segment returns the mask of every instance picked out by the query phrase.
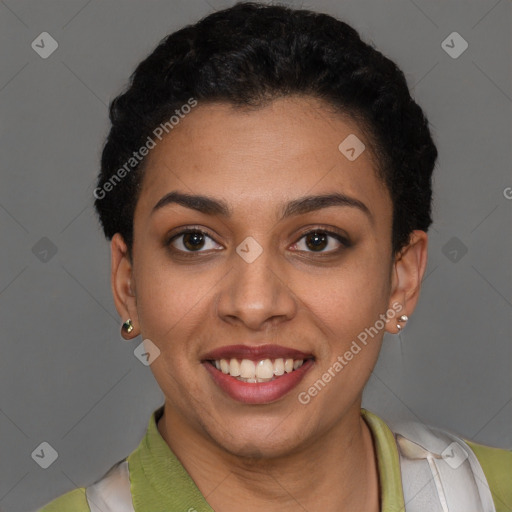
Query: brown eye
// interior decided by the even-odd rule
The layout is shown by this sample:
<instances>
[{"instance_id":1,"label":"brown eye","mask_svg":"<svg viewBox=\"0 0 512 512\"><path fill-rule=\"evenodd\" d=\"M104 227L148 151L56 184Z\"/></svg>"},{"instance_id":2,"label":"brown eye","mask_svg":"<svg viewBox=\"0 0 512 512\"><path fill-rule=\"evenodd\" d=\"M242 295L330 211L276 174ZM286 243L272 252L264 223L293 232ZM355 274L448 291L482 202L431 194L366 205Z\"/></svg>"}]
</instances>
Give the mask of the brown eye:
<instances>
[{"instance_id":1,"label":"brown eye","mask_svg":"<svg viewBox=\"0 0 512 512\"><path fill-rule=\"evenodd\" d=\"M313 232L306 235L306 243L307 247L314 251L321 251L327 246L328 242L328 237L325 233Z\"/></svg>"},{"instance_id":2,"label":"brown eye","mask_svg":"<svg viewBox=\"0 0 512 512\"><path fill-rule=\"evenodd\" d=\"M350 245L349 241L342 235L329 231L317 229L306 233L293 245L294 249L300 252L319 253L335 253Z\"/></svg>"},{"instance_id":3,"label":"brown eye","mask_svg":"<svg viewBox=\"0 0 512 512\"><path fill-rule=\"evenodd\" d=\"M190 232L183 235L183 245L189 250L193 251L202 248L205 242L203 233L197 232Z\"/></svg>"},{"instance_id":4,"label":"brown eye","mask_svg":"<svg viewBox=\"0 0 512 512\"><path fill-rule=\"evenodd\" d=\"M211 236L200 230L193 230L189 229L180 232L173 236L167 243L169 245L178 252L186 253L201 252L205 252L212 249L218 249L222 247L215 243Z\"/></svg>"}]
</instances>

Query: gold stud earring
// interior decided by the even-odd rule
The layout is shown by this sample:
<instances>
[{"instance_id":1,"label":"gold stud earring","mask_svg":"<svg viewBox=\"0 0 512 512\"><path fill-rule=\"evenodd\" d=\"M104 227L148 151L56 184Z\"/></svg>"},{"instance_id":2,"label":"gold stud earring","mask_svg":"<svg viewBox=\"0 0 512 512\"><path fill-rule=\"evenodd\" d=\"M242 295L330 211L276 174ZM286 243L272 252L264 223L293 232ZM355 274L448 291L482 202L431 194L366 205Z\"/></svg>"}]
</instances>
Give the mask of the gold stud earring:
<instances>
[{"instance_id":1,"label":"gold stud earring","mask_svg":"<svg viewBox=\"0 0 512 512\"><path fill-rule=\"evenodd\" d=\"M128 319L123 323L122 328L123 331L129 334L133 331L134 327L131 319Z\"/></svg>"}]
</instances>

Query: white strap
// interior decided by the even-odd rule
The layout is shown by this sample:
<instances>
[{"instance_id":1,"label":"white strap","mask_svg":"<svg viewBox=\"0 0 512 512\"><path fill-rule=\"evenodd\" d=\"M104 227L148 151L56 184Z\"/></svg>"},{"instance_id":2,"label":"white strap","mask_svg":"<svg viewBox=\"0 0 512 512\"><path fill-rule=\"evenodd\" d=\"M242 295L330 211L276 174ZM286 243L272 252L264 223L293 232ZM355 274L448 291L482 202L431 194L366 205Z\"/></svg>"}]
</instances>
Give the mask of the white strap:
<instances>
[{"instance_id":1,"label":"white strap","mask_svg":"<svg viewBox=\"0 0 512 512\"><path fill-rule=\"evenodd\" d=\"M491 492L488 486L486 478L476 455L462 438L444 430L412 422L399 424L392 427L398 447L406 512L496 512Z\"/></svg>"},{"instance_id":2,"label":"white strap","mask_svg":"<svg viewBox=\"0 0 512 512\"><path fill-rule=\"evenodd\" d=\"M86 488L86 497L91 512L135 512L133 505L130 484L128 463L125 459L115 465L98 481L92 485Z\"/></svg>"}]
</instances>

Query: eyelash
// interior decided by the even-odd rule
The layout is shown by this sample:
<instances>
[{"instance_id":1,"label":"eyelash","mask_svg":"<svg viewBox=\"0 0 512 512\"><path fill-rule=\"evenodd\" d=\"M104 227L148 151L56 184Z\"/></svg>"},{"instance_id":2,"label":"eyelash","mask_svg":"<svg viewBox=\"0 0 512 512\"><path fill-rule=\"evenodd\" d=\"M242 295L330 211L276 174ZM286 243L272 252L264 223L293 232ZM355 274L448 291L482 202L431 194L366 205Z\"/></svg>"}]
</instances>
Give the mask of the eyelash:
<instances>
[{"instance_id":1,"label":"eyelash","mask_svg":"<svg viewBox=\"0 0 512 512\"><path fill-rule=\"evenodd\" d=\"M298 244L301 240L309 235L314 233L326 235L335 239L341 244L340 248L328 251L297 251L300 252L305 252L311 254L317 254L330 255L338 253L344 248L347 248L351 246L350 241L344 236L340 234L324 228L317 227L301 234L299 239L293 245ZM180 232L174 234L165 241L165 246L171 246L173 251L181 253L182 256L189 257L193 257L197 254L208 252L208 250L186 251L172 247L172 242L184 235L198 233L209 238L217 243L209 233L198 227L190 227L180 231Z\"/></svg>"}]
</instances>

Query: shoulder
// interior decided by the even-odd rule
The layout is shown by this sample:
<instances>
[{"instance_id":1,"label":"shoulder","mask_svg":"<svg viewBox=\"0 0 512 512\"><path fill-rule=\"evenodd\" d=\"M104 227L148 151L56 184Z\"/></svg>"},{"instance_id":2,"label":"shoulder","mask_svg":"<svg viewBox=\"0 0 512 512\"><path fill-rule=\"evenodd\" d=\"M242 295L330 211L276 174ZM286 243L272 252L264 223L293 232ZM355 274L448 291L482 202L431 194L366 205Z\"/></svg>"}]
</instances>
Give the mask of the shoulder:
<instances>
[{"instance_id":1,"label":"shoulder","mask_svg":"<svg viewBox=\"0 0 512 512\"><path fill-rule=\"evenodd\" d=\"M454 489L458 489L460 484L465 485L473 480L484 503L494 502L496 512L512 512L512 451L510 450L483 445L469 440L450 431L418 422L406 422L396 421L386 422L363 409L363 416L372 426L372 430L378 434L379 429L390 431L389 445L393 446L392 453L396 442L400 460L396 465L400 464L402 480L408 475L407 484L404 488L404 496L407 490L415 489L418 478L418 472L410 473L411 461L419 460L425 456L418 457L418 447L433 454L438 454L437 458L447 458L451 455L442 456L452 442L456 441L463 450L471 450L471 454L467 454L474 463L466 464L466 471L457 471L458 477L454 480L447 466L441 471L441 477L448 469L446 476ZM479 466L478 472L468 481L461 477L465 473L470 477L472 472L468 472L469 467L475 470ZM416 452L412 454L410 444L416 444ZM419 493L414 492L413 498ZM427 477L432 476L427 472Z\"/></svg>"},{"instance_id":2,"label":"shoulder","mask_svg":"<svg viewBox=\"0 0 512 512\"><path fill-rule=\"evenodd\" d=\"M483 445L474 442L469 440L464 440L473 451L479 461L486 478L494 500L497 512L512 510L512 451Z\"/></svg>"},{"instance_id":3,"label":"shoulder","mask_svg":"<svg viewBox=\"0 0 512 512\"><path fill-rule=\"evenodd\" d=\"M85 493L85 488L77 488L62 495L49 503L37 512L90 512Z\"/></svg>"}]
</instances>

